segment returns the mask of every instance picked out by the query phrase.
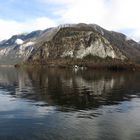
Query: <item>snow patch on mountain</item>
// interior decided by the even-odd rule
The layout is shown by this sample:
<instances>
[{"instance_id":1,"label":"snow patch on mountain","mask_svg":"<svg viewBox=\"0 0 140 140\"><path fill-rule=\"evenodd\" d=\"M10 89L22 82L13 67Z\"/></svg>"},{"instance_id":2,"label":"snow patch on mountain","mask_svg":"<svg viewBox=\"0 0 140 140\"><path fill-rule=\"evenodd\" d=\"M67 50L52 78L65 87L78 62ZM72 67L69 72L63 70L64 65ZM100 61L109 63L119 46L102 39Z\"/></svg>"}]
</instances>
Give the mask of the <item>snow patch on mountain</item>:
<instances>
[{"instance_id":1,"label":"snow patch on mountain","mask_svg":"<svg viewBox=\"0 0 140 140\"><path fill-rule=\"evenodd\" d=\"M30 51L31 53L32 47L35 43L36 42L29 41L31 42L27 42L21 45L20 44L19 51L19 55L24 55L25 53L25 55L29 54ZM26 53L27 52L29 53Z\"/></svg>"},{"instance_id":2,"label":"snow patch on mountain","mask_svg":"<svg viewBox=\"0 0 140 140\"><path fill-rule=\"evenodd\" d=\"M26 47L27 47L35 44L36 43L31 41L26 43L25 43L21 46Z\"/></svg>"},{"instance_id":3,"label":"snow patch on mountain","mask_svg":"<svg viewBox=\"0 0 140 140\"><path fill-rule=\"evenodd\" d=\"M24 44L22 43L25 42L21 39L16 39L15 43L18 45Z\"/></svg>"}]
</instances>

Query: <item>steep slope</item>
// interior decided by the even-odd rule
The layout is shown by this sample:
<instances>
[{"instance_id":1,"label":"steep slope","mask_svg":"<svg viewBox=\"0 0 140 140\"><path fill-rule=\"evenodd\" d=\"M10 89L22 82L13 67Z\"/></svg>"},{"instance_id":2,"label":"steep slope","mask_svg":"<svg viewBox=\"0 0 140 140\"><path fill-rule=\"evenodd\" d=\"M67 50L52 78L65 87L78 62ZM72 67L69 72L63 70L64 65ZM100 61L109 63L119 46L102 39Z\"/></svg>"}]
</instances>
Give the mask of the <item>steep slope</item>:
<instances>
[{"instance_id":1,"label":"steep slope","mask_svg":"<svg viewBox=\"0 0 140 140\"><path fill-rule=\"evenodd\" d=\"M54 65L57 63L66 62L65 64L70 64L68 63L76 64L80 63L81 64L96 62L101 63L115 63L113 62L127 63L131 61L138 63L140 62L140 44L134 41L135 40L128 39L128 37L123 34L111 31L108 31L95 24L65 24L54 28L50 28L43 31L35 31L29 34L16 35L9 39L4 41L0 42L0 64L14 64L23 62L33 64L48 64L50 63Z\"/></svg>"},{"instance_id":2,"label":"steep slope","mask_svg":"<svg viewBox=\"0 0 140 140\"><path fill-rule=\"evenodd\" d=\"M127 56L128 58L137 63L140 63L140 43L137 42L133 40L125 35L121 33L112 31L108 31L104 29L97 25L93 25L91 24L88 26L90 26L98 32L102 34L112 45L117 47L118 48L123 52L123 54Z\"/></svg>"},{"instance_id":3,"label":"steep slope","mask_svg":"<svg viewBox=\"0 0 140 140\"><path fill-rule=\"evenodd\" d=\"M37 30L39 31L34 31L28 34L24 34L16 35L12 36L10 39L6 40L0 42L0 64L14 64L19 63L25 60L30 54L33 48L33 44L35 44L37 38L41 35L43 31Z\"/></svg>"},{"instance_id":4,"label":"steep slope","mask_svg":"<svg viewBox=\"0 0 140 140\"><path fill-rule=\"evenodd\" d=\"M43 59L44 61L48 59L65 58L83 59L84 58L89 55L91 55L96 56L101 58L105 58L109 57L113 59L117 59L124 60L128 58L124 55L122 53L119 49L114 46L111 45L110 42L99 33L89 27L83 28L85 27L76 28L78 27L61 27L58 32L49 40L48 37L43 37L44 41L42 39L41 42L43 43L38 44L38 49L32 53L32 56L30 56L30 59L35 60L39 59Z\"/></svg>"}]
</instances>

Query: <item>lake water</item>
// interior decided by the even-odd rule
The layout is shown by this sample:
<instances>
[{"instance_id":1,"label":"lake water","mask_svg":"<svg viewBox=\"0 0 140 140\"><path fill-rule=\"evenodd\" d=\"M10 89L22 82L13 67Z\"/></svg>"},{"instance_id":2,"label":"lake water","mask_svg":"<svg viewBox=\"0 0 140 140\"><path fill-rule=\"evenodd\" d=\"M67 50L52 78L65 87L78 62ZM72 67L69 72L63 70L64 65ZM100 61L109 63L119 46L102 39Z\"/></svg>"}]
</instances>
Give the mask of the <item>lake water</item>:
<instances>
[{"instance_id":1,"label":"lake water","mask_svg":"<svg viewBox=\"0 0 140 140\"><path fill-rule=\"evenodd\" d=\"M23 70L12 68L0 68L0 140L140 140L140 73L132 72L115 72L91 71L87 70L78 72L64 69L56 69L54 68L38 70L34 69Z\"/></svg>"}]
</instances>

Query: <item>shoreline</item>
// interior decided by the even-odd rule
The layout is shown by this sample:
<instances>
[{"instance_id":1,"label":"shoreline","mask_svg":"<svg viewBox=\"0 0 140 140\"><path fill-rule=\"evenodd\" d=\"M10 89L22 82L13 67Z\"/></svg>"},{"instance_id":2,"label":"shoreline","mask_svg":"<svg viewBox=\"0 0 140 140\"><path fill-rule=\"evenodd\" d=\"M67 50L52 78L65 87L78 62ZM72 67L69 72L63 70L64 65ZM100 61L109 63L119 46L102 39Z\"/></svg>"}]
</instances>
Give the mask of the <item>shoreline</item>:
<instances>
[{"instance_id":1,"label":"shoreline","mask_svg":"<svg viewBox=\"0 0 140 140\"><path fill-rule=\"evenodd\" d=\"M39 61L27 61L23 63L6 65L0 65L0 67L7 67L24 68L32 67L35 68L43 68L41 67L48 68L58 68L65 69L82 70L88 69L95 70L105 70L120 71L124 70L125 71L140 71L140 64L138 64L131 62L127 62L116 60L85 60L79 59L75 60L71 59L49 59L45 61L37 60Z\"/></svg>"},{"instance_id":2,"label":"shoreline","mask_svg":"<svg viewBox=\"0 0 140 140\"><path fill-rule=\"evenodd\" d=\"M68 69L75 69L79 70L78 69L82 70L86 69L105 70L111 70L115 71L115 70L119 71L124 70L129 70L133 71L138 70L139 72L140 68L140 65L132 62L127 62L116 60L85 60L79 59L75 60L71 59L49 59L46 61L40 61L42 60L37 61L29 62L31 61L21 64L21 68L22 66L25 67L52 67Z\"/></svg>"}]
</instances>

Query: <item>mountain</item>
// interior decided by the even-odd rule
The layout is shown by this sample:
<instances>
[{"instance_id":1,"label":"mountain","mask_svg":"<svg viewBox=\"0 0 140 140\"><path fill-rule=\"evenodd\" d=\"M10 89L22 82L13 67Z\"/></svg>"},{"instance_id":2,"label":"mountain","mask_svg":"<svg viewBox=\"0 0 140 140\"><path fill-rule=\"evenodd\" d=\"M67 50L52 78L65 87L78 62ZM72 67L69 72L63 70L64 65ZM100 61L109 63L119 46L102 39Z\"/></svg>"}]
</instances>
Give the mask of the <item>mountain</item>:
<instances>
[{"instance_id":1,"label":"mountain","mask_svg":"<svg viewBox=\"0 0 140 140\"><path fill-rule=\"evenodd\" d=\"M14 35L10 39L0 42L0 64L13 64L20 63L33 64L64 65L84 65L88 64L89 65L96 64L117 63L125 64L129 62L134 63L140 63L140 44L129 38L125 35L121 33L106 30L99 26L95 24L85 24L81 23L79 24L67 24L61 25L57 27L47 29L43 31L39 30L40 31L35 31L28 34Z\"/></svg>"},{"instance_id":2,"label":"mountain","mask_svg":"<svg viewBox=\"0 0 140 140\"><path fill-rule=\"evenodd\" d=\"M28 34L13 35L10 39L1 41L0 44L0 64L14 64L19 63L23 61L27 58L30 53L32 49L32 45L33 45L35 40L44 32L40 30L36 31L34 31Z\"/></svg>"}]
</instances>

